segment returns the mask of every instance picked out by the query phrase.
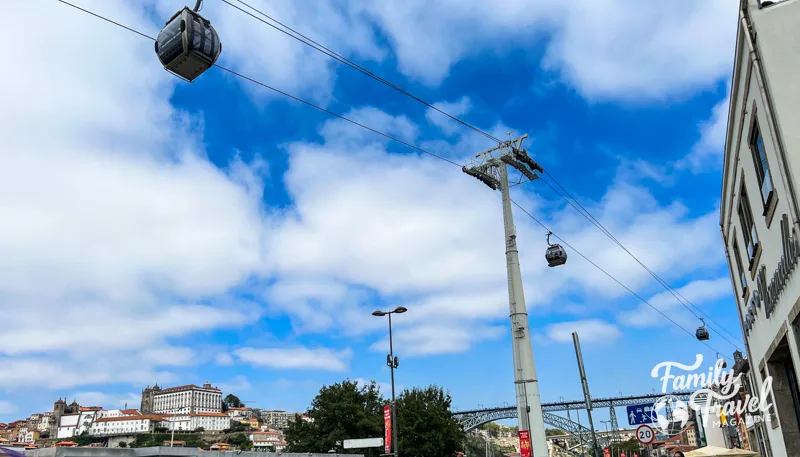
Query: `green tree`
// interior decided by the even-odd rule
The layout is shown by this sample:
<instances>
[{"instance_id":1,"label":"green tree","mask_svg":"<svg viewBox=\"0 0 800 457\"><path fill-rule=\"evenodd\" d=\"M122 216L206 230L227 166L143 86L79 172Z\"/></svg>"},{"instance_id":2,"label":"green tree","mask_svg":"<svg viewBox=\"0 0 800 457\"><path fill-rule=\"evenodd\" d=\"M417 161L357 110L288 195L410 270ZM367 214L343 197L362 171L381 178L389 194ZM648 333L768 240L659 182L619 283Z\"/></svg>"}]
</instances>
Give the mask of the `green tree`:
<instances>
[{"instance_id":1,"label":"green tree","mask_svg":"<svg viewBox=\"0 0 800 457\"><path fill-rule=\"evenodd\" d=\"M82 433L72 438L72 441L77 443L80 446L85 446L90 444L94 441L93 440L92 436L85 429Z\"/></svg>"},{"instance_id":2,"label":"green tree","mask_svg":"<svg viewBox=\"0 0 800 457\"><path fill-rule=\"evenodd\" d=\"M494 437L498 437L500 429L500 425L494 422L489 422L478 427L480 429L488 432L490 436Z\"/></svg>"},{"instance_id":3,"label":"green tree","mask_svg":"<svg viewBox=\"0 0 800 457\"><path fill-rule=\"evenodd\" d=\"M627 453L635 452L640 453L642 452L641 446L635 438L632 438L627 441L613 444L612 446L615 451L623 451Z\"/></svg>"},{"instance_id":4,"label":"green tree","mask_svg":"<svg viewBox=\"0 0 800 457\"><path fill-rule=\"evenodd\" d=\"M568 434L564 431L560 429L552 429L548 428L547 430L546 428L546 436L554 436L565 435Z\"/></svg>"},{"instance_id":5,"label":"green tree","mask_svg":"<svg viewBox=\"0 0 800 457\"><path fill-rule=\"evenodd\" d=\"M248 436L244 434L234 434L228 438L228 443L237 446L241 450L248 450L252 449L253 445Z\"/></svg>"},{"instance_id":6,"label":"green tree","mask_svg":"<svg viewBox=\"0 0 800 457\"><path fill-rule=\"evenodd\" d=\"M127 443L125 442L120 442L118 445L118 447L122 448L126 448L127 447Z\"/></svg>"},{"instance_id":7,"label":"green tree","mask_svg":"<svg viewBox=\"0 0 800 457\"><path fill-rule=\"evenodd\" d=\"M364 450L342 450L336 443L348 439L383 436L383 409L384 401L375 382L360 386L357 381L347 380L328 386L324 386L313 400L307 414L313 422L308 422L297 417L284 432L287 445L287 452L303 452L324 453L332 449L342 452L351 452L362 453Z\"/></svg>"},{"instance_id":8,"label":"green tree","mask_svg":"<svg viewBox=\"0 0 800 457\"><path fill-rule=\"evenodd\" d=\"M425 388L405 389L398 398L396 407L397 413L399 440L398 444L400 457L408 457L452 456L459 451L464 440L464 435L459 422L453 415L450 409L452 401L450 395L440 387L432 385Z\"/></svg>"},{"instance_id":9,"label":"green tree","mask_svg":"<svg viewBox=\"0 0 800 457\"><path fill-rule=\"evenodd\" d=\"M223 411L227 411L230 407L236 407L236 408L245 406L238 397L232 394L228 394L223 400Z\"/></svg>"}]
</instances>

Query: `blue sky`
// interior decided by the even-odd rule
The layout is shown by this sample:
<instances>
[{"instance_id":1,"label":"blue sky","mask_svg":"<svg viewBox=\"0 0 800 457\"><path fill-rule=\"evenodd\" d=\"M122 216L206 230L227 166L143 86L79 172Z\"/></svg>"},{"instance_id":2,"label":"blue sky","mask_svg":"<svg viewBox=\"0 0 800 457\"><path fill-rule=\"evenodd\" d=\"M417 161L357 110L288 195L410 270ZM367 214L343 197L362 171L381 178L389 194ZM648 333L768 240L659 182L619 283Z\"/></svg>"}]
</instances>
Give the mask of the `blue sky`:
<instances>
[{"instance_id":1,"label":"blue sky","mask_svg":"<svg viewBox=\"0 0 800 457\"><path fill-rule=\"evenodd\" d=\"M0 305L6 324L0 338L0 422L48 409L59 395L110 408L137 404L144 385L212 382L261 408L304 410L319 387L348 377L389 383L385 361L386 321L370 316L372 309L405 305L410 311L394 321L399 387L434 384L449 388L458 409L513 401L513 390L500 195L448 165L213 68L192 84L181 82L160 68L149 41L54 1L4 3L0 21L3 37L29 37L7 50L14 69L3 74L0 167ZM640 259L729 332L740 335L718 224L722 153L736 22L736 2L509 1L497 6L477 1L315 2L313 10L300 2L252 0L254 6L442 108L497 136L528 133L527 150ZM661 318L573 252L565 266L552 270L544 263L545 231L517 210L520 255L543 400L581 398L570 332L579 330L593 395L643 394L661 386L649 371L662 360L692 362L697 352L714 359L715 353ZM312 50L219 1L207 0L203 12L219 31L225 49L219 63L459 162L492 145L490 141L387 87ZM564 239L689 330L700 325L650 275L540 181L516 187L512 197ZM76 4L153 35L181 1L149 0L138 6L123 1L75 0ZM729 357L734 348L713 332L711 346ZM60 51L43 59L40 51L55 43Z\"/></svg>"}]
</instances>

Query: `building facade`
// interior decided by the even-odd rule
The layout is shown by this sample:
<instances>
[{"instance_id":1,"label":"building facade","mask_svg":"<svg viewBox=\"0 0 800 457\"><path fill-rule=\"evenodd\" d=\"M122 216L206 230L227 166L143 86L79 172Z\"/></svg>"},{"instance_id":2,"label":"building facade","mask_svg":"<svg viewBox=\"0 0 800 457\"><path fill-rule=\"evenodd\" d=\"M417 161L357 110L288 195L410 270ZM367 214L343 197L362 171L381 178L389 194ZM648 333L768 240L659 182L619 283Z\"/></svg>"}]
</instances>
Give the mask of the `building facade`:
<instances>
[{"instance_id":1,"label":"building facade","mask_svg":"<svg viewBox=\"0 0 800 457\"><path fill-rule=\"evenodd\" d=\"M98 436L128 435L153 432L156 425L160 423L163 418L159 416L139 415L137 416L125 416L105 417L96 419L90 430L90 434Z\"/></svg>"},{"instance_id":2,"label":"building facade","mask_svg":"<svg viewBox=\"0 0 800 457\"><path fill-rule=\"evenodd\" d=\"M752 420L757 447L763 457L800 456L800 391L798 380L800 364L800 228L798 192L800 184L800 90L797 71L800 60L800 0L765 1L740 0L740 8L726 137L720 222L739 314L745 336L752 394L767 398L769 410Z\"/></svg>"},{"instance_id":3,"label":"building facade","mask_svg":"<svg viewBox=\"0 0 800 457\"><path fill-rule=\"evenodd\" d=\"M294 420L296 413L287 413L286 411L278 410L261 410L261 419L264 424L270 428L280 430L287 428L289 423Z\"/></svg>"},{"instance_id":4,"label":"building facade","mask_svg":"<svg viewBox=\"0 0 800 457\"><path fill-rule=\"evenodd\" d=\"M207 382L202 387L193 384L167 388L162 388L157 385L143 389L140 411L144 414L184 414L207 413L218 413L222 411L222 391Z\"/></svg>"},{"instance_id":5,"label":"building facade","mask_svg":"<svg viewBox=\"0 0 800 457\"><path fill-rule=\"evenodd\" d=\"M216 412L203 412L199 413L188 413L171 415L164 417L161 426L178 431L192 431L201 428L207 431L222 431L231 428L232 419L226 413Z\"/></svg>"}]
</instances>

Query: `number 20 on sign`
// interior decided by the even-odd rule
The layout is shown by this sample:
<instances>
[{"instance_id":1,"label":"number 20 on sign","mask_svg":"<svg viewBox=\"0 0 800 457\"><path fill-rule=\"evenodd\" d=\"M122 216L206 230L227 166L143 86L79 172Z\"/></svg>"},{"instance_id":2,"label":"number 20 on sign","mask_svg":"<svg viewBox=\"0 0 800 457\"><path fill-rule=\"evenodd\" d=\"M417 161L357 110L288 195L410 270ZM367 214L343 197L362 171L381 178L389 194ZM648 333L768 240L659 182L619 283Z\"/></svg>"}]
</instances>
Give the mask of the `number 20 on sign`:
<instances>
[{"instance_id":1,"label":"number 20 on sign","mask_svg":"<svg viewBox=\"0 0 800 457\"><path fill-rule=\"evenodd\" d=\"M641 444L646 445L651 444L655 438L655 434L653 429L648 425L644 424L639 426L636 430L636 438Z\"/></svg>"}]
</instances>

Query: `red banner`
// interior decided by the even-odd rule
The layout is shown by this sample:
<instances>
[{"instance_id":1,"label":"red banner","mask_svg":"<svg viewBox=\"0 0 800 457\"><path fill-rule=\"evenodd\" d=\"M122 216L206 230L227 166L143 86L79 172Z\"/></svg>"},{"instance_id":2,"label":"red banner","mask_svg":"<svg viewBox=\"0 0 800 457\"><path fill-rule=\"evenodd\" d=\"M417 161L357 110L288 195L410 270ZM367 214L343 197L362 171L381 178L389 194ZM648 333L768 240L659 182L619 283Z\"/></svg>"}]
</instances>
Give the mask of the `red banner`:
<instances>
[{"instance_id":1,"label":"red banner","mask_svg":"<svg viewBox=\"0 0 800 457\"><path fill-rule=\"evenodd\" d=\"M392 424L392 419L391 406L387 404L384 408L385 435L385 454L391 454Z\"/></svg>"},{"instance_id":2,"label":"red banner","mask_svg":"<svg viewBox=\"0 0 800 457\"><path fill-rule=\"evenodd\" d=\"M605 456L610 456L610 450L608 448L604 448L604 452L603 450Z\"/></svg>"},{"instance_id":3,"label":"red banner","mask_svg":"<svg viewBox=\"0 0 800 457\"><path fill-rule=\"evenodd\" d=\"M530 438L529 431L525 430L519 430L518 433L520 448L520 457L533 457L532 454L531 443Z\"/></svg>"},{"instance_id":4,"label":"red banner","mask_svg":"<svg viewBox=\"0 0 800 457\"><path fill-rule=\"evenodd\" d=\"M621 452L619 456L620 457L626 457L626 456L625 452Z\"/></svg>"}]
</instances>

